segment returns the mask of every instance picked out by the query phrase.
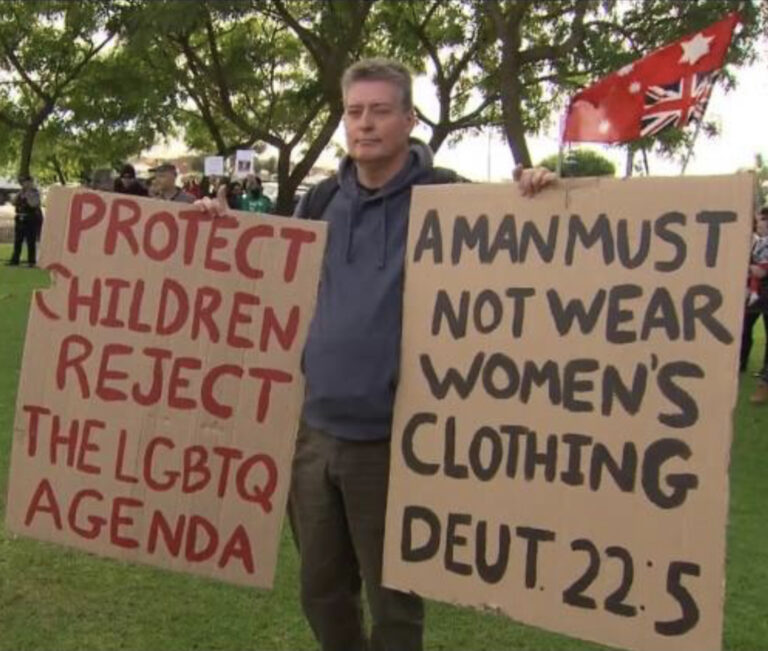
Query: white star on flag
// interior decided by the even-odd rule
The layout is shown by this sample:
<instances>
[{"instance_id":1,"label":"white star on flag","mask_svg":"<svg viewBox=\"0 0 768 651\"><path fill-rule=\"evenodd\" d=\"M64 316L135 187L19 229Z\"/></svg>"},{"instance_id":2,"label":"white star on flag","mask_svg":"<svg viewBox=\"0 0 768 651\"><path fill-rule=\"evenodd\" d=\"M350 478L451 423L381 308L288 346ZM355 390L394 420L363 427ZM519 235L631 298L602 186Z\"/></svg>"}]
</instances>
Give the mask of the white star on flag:
<instances>
[{"instance_id":1,"label":"white star on flag","mask_svg":"<svg viewBox=\"0 0 768 651\"><path fill-rule=\"evenodd\" d=\"M701 33L697 33L690 41L682 42L681 46L683 49L683 55L678 63L689 63L693 65L703 56L709 53L710 47L710 42L714 40L714 36L705 36Z\"/></svg>"},{"instance_id":2,"label":"white star on flag","mask_svg":"<svg viewBox=\"0 0 768 651\"><path fill-rule=\"evenodd\" d=\"M598 124L598 129L600 133L604 134L608 133L611 127L611 123L607 120L603 120Z\"/></svg>"},{"instance_id":3,"label":"white star on flag","mask_svg":"<svg viewBox=\"0 0 768 651\"><path fill-rule=\"evenodd\" d=\"M641 84L637 81L633 81L629 86L629 92L633 94L634 94L638 93L641 89Z\"/></svg>"},{"instance_id":4,"label":"white star on flag","mask_svg":"<svg viewBox=\"0 0 768 651\"><path fill-rule=\"evenodd\" d=\"M635 64L631 63L627 65L618 70L618 75L621 76L625 76L629 74L633 69Z\"/></svg>"}]
</instances>

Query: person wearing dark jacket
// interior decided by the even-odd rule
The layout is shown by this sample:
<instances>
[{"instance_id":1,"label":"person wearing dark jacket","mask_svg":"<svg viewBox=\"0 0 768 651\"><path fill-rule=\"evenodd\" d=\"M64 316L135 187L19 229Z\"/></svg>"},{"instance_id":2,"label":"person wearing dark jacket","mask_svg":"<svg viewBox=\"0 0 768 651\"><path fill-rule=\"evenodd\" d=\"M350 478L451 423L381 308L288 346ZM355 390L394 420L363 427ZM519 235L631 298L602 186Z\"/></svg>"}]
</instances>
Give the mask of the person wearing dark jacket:
<instances>
[{"instance_id":1,"label":"person wearing dark jacket","mask_svg":"<svg viewBox=\"0 0 768 651\"><path fill-rule=\"evenodd\" d=\"M11 260L6 264L17 267L20 263L22 248L25 241L27 250L27 263L30 268L36 266L36 246L42 230L43 217L40 194L30 176L23 176L19 178L22 189L14 199L15 213L14 245Z\"/></svg>"},{"instance_id":2,"label":"person wearing dark jacket","mask_svg":"<svg viewBox=\"0 0 768 651\"><path fill-rule=\"evenodd\" d=\"M121 168L119 177L114 180L114 192L119 193L137 196L148 196L148 191L136 177L135 169L131 164L126 164Z\"/></svg>"},{"instance_id":3,"label":"person wearing dark jacket","mask_svg":"<svg viewBox=\"0 0 768 651\"><path fill-rule=\"evenodd\" d=\"M400 349L405 248L412 186L433 179L432 154L426 145L409 139L415 123L410 72L398 62L377 59L355 62L341 78L348 154L339 165L337 190L318 215L308 214L309 191L298 205L295 213L328 222L328 237L316 308L303 355L306 395L294 460L288 510L300 557L301 604L322 651L416 651L422 649L424 607L420 597L386 588L381 585L385 515L390 455L390 436ZM523 194L533 194L555 178L544 169L515 170ZM361 603L363 583L371 615L370 636L364 630ZM216 201L201 200L201 206L216 214L227 209L221 193Z\"/></svg>"},{"instance_id":4,"label":"person wearing dark jacket","mask_svg":"<svg viewBox=\"0 0 768 651\"><path fill-rule=\"evenodd\" d=\"M323 650L395 649L402 651L422 649L423 603L419 597L382 587L381 578L391 430L401 340L403 275L412 186L428 182L433 173L432 153L426 145L410 138L415 119L411 96L411 78L408 70L398 63L376 60L359 62L347 69L342 81L348 154L341 162L337 175L338 190L319 216L328 223L328 240L316 308L304 352L306 398L294 461L290 501L291 520L300 550L302 607ZM360 616L360 578L365 585L372 621L369 643ZM552 178L537 170L527 185L538 187ZM301 215L306 207L300 203L295 213Z\"/></svg>"}]
</instances>

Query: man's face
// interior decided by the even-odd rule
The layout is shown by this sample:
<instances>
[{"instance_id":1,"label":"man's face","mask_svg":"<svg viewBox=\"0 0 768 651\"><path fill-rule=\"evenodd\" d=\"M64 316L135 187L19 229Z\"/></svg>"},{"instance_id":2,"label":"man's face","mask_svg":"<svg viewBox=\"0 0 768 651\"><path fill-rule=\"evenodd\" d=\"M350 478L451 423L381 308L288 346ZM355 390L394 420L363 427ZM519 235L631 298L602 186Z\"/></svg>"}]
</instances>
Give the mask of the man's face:
<instances>
[{"instance_id":1,"label":"man's face","mask_svg":"<svg viewBox=\"0 0 768 651\"><path fill-rule=\"evenodd\" d=\"M344 121L348 152L355 161L370 162L385 161L392 158L408 147L408 139L415 123L413 111L404 109L401 90L392 83L385 81L358 81L348 87L344 100L345 106Z\"/></svg>"},{"instance_id":2,"label":"man's face","mask_svg":"<svg viewBox=\"0 0 768 651\"><path fill-rule=\"evenodd\" d=\"M768 236L768 215L758 213L756 216L756 232L759 236L764 237Z\"/></svg>"},{"instance_id":3,"label":"man's face","mask_svg":"<svg viewBox=\"0 0 768 651\"><path fill-rule=\"evenodd\" d=\"M156 172L155 182L159 191L164 192L172 190L175 186L176 176L174 172L170 170L161 170Z\"/></svg>"}]
</instances>

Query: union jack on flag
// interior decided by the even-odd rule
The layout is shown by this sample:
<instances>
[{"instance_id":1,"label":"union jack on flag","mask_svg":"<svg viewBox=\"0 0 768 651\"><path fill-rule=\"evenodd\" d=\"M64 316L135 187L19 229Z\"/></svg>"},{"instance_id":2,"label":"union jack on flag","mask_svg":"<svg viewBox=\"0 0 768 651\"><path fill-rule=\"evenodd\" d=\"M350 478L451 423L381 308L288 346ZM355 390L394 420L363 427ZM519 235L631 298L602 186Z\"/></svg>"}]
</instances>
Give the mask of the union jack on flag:
<instances>
[{"instance_id":1,"label":"union jack on flag","mask_svg":"<svg viewBox=\"0 0 768 651\"><path fill-rule=\"evenodd\" d=\"M654 135L670 127L680 127L688 125L693 120L700 121L704 113L714 83L718 75L718 71L696 73L682 77L676 81L665 85L654 85L646 88L643 112L641 116L641 127L640 136Z\"/></svg>"}]
</instances>

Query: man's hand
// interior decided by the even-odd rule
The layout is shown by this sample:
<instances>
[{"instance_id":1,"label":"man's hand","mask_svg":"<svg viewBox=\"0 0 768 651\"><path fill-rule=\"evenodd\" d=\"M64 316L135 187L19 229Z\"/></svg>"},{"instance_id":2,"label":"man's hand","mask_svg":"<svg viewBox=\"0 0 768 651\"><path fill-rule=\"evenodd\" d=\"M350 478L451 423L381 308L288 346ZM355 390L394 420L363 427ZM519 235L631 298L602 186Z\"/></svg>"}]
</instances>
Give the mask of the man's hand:
<instances>
[{"instance_id":1,"label":"man's hand","mask_svg":"<svg viewBox=\"0 0 768 651\"><path fill-rule=\"evenodd\" d=\"M768 271L759 265L750 265L749 270L751 275L756 278L761 279L765 278L768 273Z\"/></svg>"},{"instance_id":2,"label":"man's hand","mask_svg":"<svg viewBox=\"0 0 768 651\"><path fill-rule=\"evenodd\" d=\"M546 187L555 183L558 177L555 173L543 167L525 168L521 165L517 165L514 170L513 174L513 178L520 188L521 192L523 196L532 197Z\"/></svg>"},{"instance_id":3,"label":"man's hand","mask_svg":"<svg viewBox=\"0 0 768 651\"><path fill-rule=\"evenodd\" d=\"M215 218L220 217L227 213L229 209L227 199L227 185L222 183L217 192L216 198L203 197L192 204L196 208L209 213Z\"/></svg>"}]
</instances>

